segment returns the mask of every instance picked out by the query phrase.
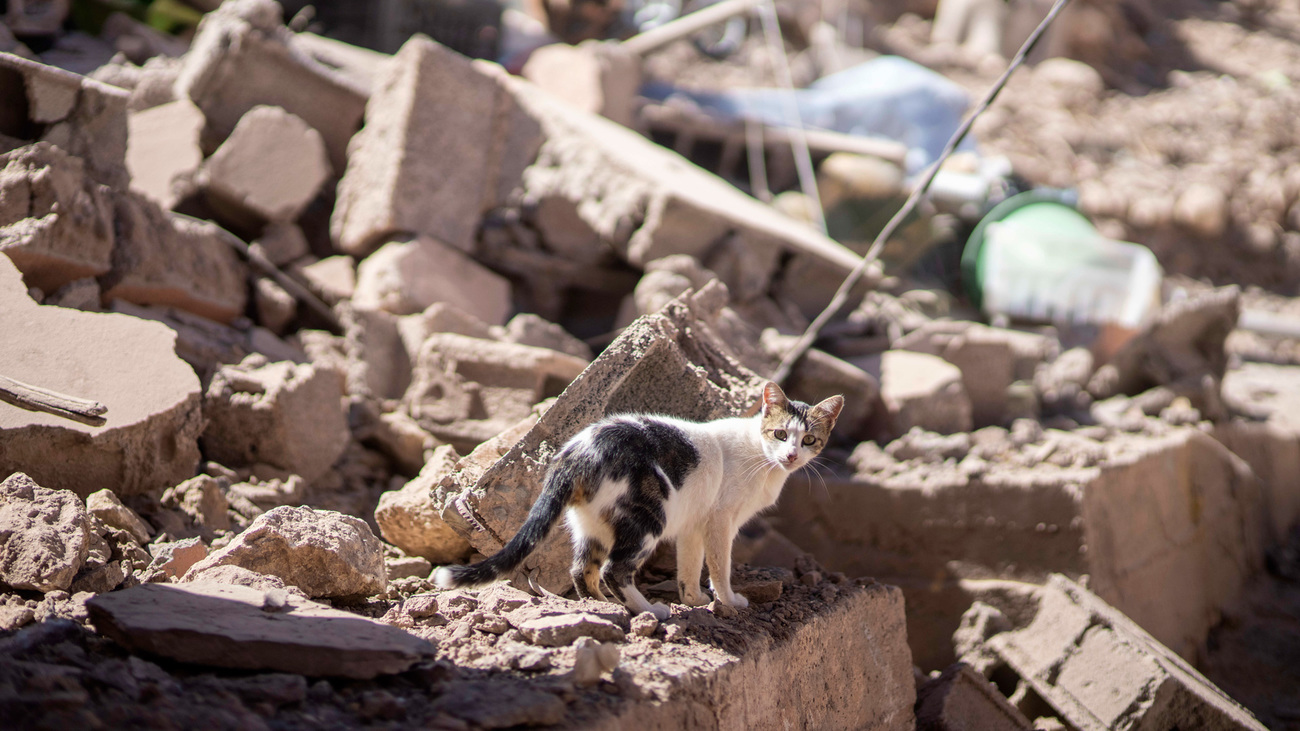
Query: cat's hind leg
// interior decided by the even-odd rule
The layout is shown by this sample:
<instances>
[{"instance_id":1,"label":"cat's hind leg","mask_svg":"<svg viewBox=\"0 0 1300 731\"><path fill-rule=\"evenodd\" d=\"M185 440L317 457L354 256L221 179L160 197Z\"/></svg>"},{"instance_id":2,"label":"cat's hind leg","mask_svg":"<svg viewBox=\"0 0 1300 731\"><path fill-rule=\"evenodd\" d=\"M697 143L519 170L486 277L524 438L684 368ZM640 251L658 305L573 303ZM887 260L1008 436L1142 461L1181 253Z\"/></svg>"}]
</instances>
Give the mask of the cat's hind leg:
<instances>
[{"instance_id":1,"label":"cat's hind leg","mask_svg":"<svg viewBox=\"0 0 1300 731\"><path fill-rule=\"evenodd\" d=\"M571 578L578 598L593 598L603 601L608 601L601 587L601 567L608 555L608 549L598 541L586 537L580 544L575 546L574 560L571 569Z\"/></svg>"},{"instance_id":2,"label":"cat's hind leg","mask_svg":"<svg viewBox=\"0 0 1300 731\"><path fill-rule=\"evenodd\" d=\"M679 536L676 547L677 561L677 583L680 601L687 606L701 606L708 603L709 599L700 587L700 578L704 560L704 536L701 531L688 529Z\"/></svg>"},{"instance_id":3,"label":"cat's hind leg","mask_svg":"<svg viewBox=\"0 0 1300 731\"><path fill-rule=\"evenodd\" d=\"M617 544L609 562L604 568L603 575L606 584L620 602L635 614L650 612L660 620L668 619L672 611L665 604L649 602L635 585L635 575L650 551L635 549L631 551L620 551Z\"/></svg>"}]
</instances>

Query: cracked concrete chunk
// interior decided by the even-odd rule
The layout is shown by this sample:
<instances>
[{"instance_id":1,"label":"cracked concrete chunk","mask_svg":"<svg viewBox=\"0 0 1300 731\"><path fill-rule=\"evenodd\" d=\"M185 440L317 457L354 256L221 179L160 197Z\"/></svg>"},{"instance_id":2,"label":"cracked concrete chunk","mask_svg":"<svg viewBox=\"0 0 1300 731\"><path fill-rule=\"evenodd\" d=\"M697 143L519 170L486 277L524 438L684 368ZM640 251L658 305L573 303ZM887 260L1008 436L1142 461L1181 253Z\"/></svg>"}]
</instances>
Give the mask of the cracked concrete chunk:
<instances>
[{"instance_id":1,"label":"cracked concrete chunk","mask_svg":"<svg viewBox=\"0 0 1300 731\"><path fill-rule=\"evenodd\" d=\"M297 116L319 132L324 141L334 170L341 171L346 166L348 142L360 126L366 103L366 93L354 83L296 46L291 32L283 26L280 6L270 0L240 0L226 3L204 16L175 84L178 95L189 98L206 114L205 146L212 149L229 136L245 113L259 105L277 106Z\"/></svg>"},{"instance_id":2,"label":"cracked concrete chunk","mask_svg":"<svg viewBox=\"0 0 1300 731\"><path fill-rule=\"evenodd\" d=\"M16 472L0 482L0 582L13 588L48 592L68 589L89 555L90 533L88 516L77 495L65 490L52 490L41 486L24 473Z\"/></svg>"},{"instance_id":3,"label":"cracked concrete chunk","mask_svg":"<svg viewBox=\"0 0 1300 731\"><path fill-rule=\"evenodd\" d=\"M260 515L227 546L212 553L190 569L187 577L196 576L210 567L231 564L279 577L287 584L297 586L312 597L369 596L385 592L387 582L381 543L365 522L348 515L305 507L282 506Z\"/></svg>"},{"instance_id":4,"label":"cracked concrete chunk","mask_svg":"<svg viewBox=\"0 0 1300 731\"><path fill-rule=\"evenodd\" d=\"M209 194L219 208L234 207L237 216L244 218L251 216L262 221L289 222L297 219L331 174L324 142L319 133L300 118L278 107L264 105L255 107L243 115L231 134L204 164L202 173Z\"/></svg>"},{"instance_id":5,"label":"cracked concrete chunk","mask_svg":"<svg viewBox=\"0 0 1300 731\"><path fill-rule=\"evenodd\" d=\"M1265 728L1248 712L1126 616L1065 577L1057 574L1040 590L1039 605L1030 622L1014 630L995 634L985 644L1027 685L1051 705L1070 726L1084 731L1123 728L1261 729Z\"/></svg>"},{"instance_id":6,"label":"cracked concrete chunk","mask_svg":"<svg viewBox=\"0 0 1300 731\"><path fill-rule=\"evenodd\" d=\"M403 407L426 431L466 452L527 416L534 406L546 398L557 395L588 366L585 360L550 349L471 338L451 333L436 333L425 340L413 369L412 382L403 399Z\"/></svg>"},{"instance_id":7,"label":"cracked concrete chunk","mask_svg":"<svg viewBox=\"0 0 1300 731\"><path fill-rule=\"evenodd\" d=\"M676 299L659 313L637 320L566 388L558 400L520 440L500 447L508 452L500 460L470 454L440 488L445 494L443 517L485 555L492 555L518 530L541 489L542 480L553 455L573 434L607 414L630 411L670 414L691 419L706 420L740 414L757 400L762 379L739 363L709 322L718 311L698 305L696 299L711 300L706 291ZM523 570L540 569L537 580L551 591L566 592L571 584L568 572L572 552L563 531L556 530L525 562ZM475 458L489 465L485 471L464 468ZM474 530L464 514L474 516L488 531Z\"/></svg>"},{"instance_id":8,"label":"cracked concrete chunk","mask_svg":"<svg viewBox=\"0 0 1300 731\"><path fill-rule=\"evenodd\" d=\"M902 435L914 427L943 434L970 431L972 427L972 406L963 384L962 373L957 367L934 355L901 350L889 350L879 355L855 358L849 361L879 379L881 397L888 412L893 433Z\"/></svg>"},{"instance_id":9,"label":"cracked concrete chunk","mask_svg":"<svg viewBox=\"0 0 1300 731\"><path fill-rule=\"evenodd\" d=\"M204 398L204 408L208 423L201 440L208 458L232 467L250 467L263 463L299 475L309 483L322 477L342 454L350 437L341 401L343 390L342 376L333 370L285 361L269 363L261 356L251 356L236 366L222 366L213 377Z\"/></svg>"},{"instance_id":10,"label":"cracked concrete chunk","mask_svg":"<svg viewBox=\"0 0 1300 731\"><path fill-rule=\"evenodd\" d=\"M105 489L91 494L86 499L86 506L90 513L107 525L127 531L135 541L141 545L148 544L152 532L150 528L136 512L123 504L113 491Z\"/></svg>"},{"instance_id":11,"label":"cracked concrete chunk","mask_svg":"<svg viewBox=\"0 0 1300 731\"><path fill-rule=\"evenodd\" d=\"M429 237L420 237L412 241L388 243L359 263L353 304L356 308L369 310L380 309L398 315L410 315L422 312L436 303L449 303L491 325L504 324L512 306L510 281L476 262L460 251Z\"/></svg>"},{"instance_id":12,"label":"cracked concrete chunk","mask_svg":"<svg viewBox=\"0 0 1300 731\"><path fill-rule=\"evenodd\" d=\"M338 676L363 679L406 670L419 661L433 656L435 647L429 642L375 621L286 594L275 599L265 590L219 583L197 582L179 585L148 584L96 597L87 604L96 629L125 647L188 663L252 670L269 670L312 676Z\"/></svg>"},{"instance_id":13,"label":"cracked concrete chunk","mask_svg":"<svg viewBox=\"0 0 1300 731\"><path fill-rule=\"evenodd\" d=\"M18 271L6 257L0 257L0 343L0 374L19 381L80 398L93 399L107 406L103 424L86 424L0 402L0 474L24 471L40 484L86 496L107 487L122 497L164 489L194 474L199 458L197 439L202 426L197 375L174 353L175 333L164 326L123 315L91 313L57 307L40 306L30 299Z\"/></svg>"},{"instance_id":14,"label":"cracked concrete chunk","mask_svg":"<svg viewBox=\"0 0 1300 731\"><path fill-rule=\"evenodd\" d=\"M466 58L420 35L406 41L382 75L366 109L366 126L356 135L354 151L338 190L338 202L331 219L331 233L342 253L363 256L373 250L385 236L402 232L429 236L464 251L470 250L482 214L505 199L498 186L514 187L507 170L514 168L514 177L530 159L538 146L536 124L530 126L498 84Z\"/></svg>"},{"instance_id":15,"label":"cracked concrete chunk","mask_svg":"<svg viewBox=\"0 0 1300 731\"><path fill-rule=\"evenodd\" d=\"M85 77L10 54L0 53L0 109L26 110L27 120L18 121L19 129L40 130L40 136L29 141L47 141L71 155L83 159L91 179L116 190L125 190L129 182L125 164L127 141L127 105L130 92Z\"/></svg>"},{"instance_id":16,"label":"cracked concrete chunk","mask_svg":"<svg viewBox=\"0 0 1300 731\"><path fill-rule=\"evenodd\" d=\"M128 119L129 136L126 163L131 179L131 188L138 191L164 208L172 209L182 196L184 181L188 176L198 170L203 161L203 153L200 147L200 134L205 122L202 111L186 98L130 113Z\"/></svg>"},{"instance_id":17,"label":"cracked concrete chunk","mask_svg":"<svg viewBox=\"0 0 1300 731\"><path fill-rule=\"evenodd\" d=\"M198 536L181 540L150 544L149 548L152 558L150 568L159 570L172 579L178 579L186 574L190 568L208 555L208 547ZM205 573L204 579L211 580Z\"/></svg>"},{"instance_id":18,"label":"cracked concrete chunk","mask_svg":"<svg viewBox=\"0 0 1300 731\"><path fill-rule=\"evenodd\" d=\"M1014 706L989 681L967 664L956 663L918 689L917 710L917 731L1028 731L1036 727Z\"/></svg>"},{"instance_id":19,"label":"cracked concrete chunk","mask_svg":"<svg viewBox=\"0 0 1300 731\"><path fill-rule=\"evenodd\" d=\"M40 142L0 155L0 251L8 255L24 276L26 283L50 294L73 280L102 275L110 270L113 245L113 203L109 189L87 177L83 161L46 142Z\"/></svg>"},{"instance_id":20,"label":"cracked concrete chunk","mask_svg":"<svg viewBox=\"0 0 1300 731\"><path fill-rule=\"evenodd\" d=\"M451 444L436 449L417 477L398 490L389 491L381 495L375 511L375 520L384 539L409 555L422 557L435 564L444 564L462 560L470 551L470 544L443 520L433 500L432 491L452 470L459 458Z\"/></svg>"},{"instance_id":21,"label":"cracked concrete chunk","mask_svg":"<svg viewBox=\"0 0 1300 731\"><path fill-rule=\"evenodd\" d=\"M243 313L247 299L247 266L222 238L223 234L214 224L172 215L138 193L129 191L116 195L115 218L117 238L113 256L113 270L100 281L105 286L104 299L120 298L135 304L172 306L226 324Z\"/></svg>"}]
</instances>

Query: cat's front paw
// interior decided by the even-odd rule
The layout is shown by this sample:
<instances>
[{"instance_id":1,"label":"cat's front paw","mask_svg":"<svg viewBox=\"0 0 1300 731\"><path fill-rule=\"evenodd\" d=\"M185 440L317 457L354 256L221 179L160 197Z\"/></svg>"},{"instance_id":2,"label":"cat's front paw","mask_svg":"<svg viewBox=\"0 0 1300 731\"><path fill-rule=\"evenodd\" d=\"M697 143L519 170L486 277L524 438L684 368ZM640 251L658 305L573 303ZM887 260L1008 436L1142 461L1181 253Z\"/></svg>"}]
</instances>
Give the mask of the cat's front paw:
<instances>
[{"instance_id":1,"label":"cat's front paw","mask_svg":"<svg viewBox=\"0 0 1300 731\"><path fill-rule=\"evenodd\" d=\"M730 601L727 603L738 609L743 609L749 607L749 602L747 598L742 595L732 592Z\"/></svg>"},{"instance_id":2,"label":"cat's front paw","mask_svg":"<svg viewBox=\"0 0 1300 731\"><path fill-rule=\"evenodd\" d=\"M663 621L668 619L671 615L671 609L663 603L656 602L651 604L649 610L658 620Z\"/></svg>"},{"instance_id":3,"label":"cat's front paw","mask_svg":"<svg viewBox=\"0 0 1300 731\"><path fill-rule=\"evenodd\" d=\"M693 607L703 606L709 603L710 599L703 591L697 589L694 593L686 592L681 597L682 604Z\"/></svg>"}]
</instances>

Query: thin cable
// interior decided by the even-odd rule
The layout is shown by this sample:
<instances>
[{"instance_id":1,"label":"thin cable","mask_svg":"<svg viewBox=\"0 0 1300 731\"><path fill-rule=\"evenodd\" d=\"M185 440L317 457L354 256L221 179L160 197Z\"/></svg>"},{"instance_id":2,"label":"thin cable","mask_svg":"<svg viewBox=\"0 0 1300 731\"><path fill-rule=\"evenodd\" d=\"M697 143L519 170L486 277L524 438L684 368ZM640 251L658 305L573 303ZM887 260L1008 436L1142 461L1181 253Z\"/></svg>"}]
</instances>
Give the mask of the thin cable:
<instances>
[{"instance_id":1,"label":"thin cable","mask_svg":"<svg viewBox=\"0 0 1300 731\"><path fill-rule=\"evenodd\" d=\"M929 168L922 183L914 188L904 204L879 233L859 263L843 282L825 309L817 316L782 360L771 378L781 384L789 377L794 365L812 345L825 325L846 303L853 288L858 284L869 265L877 259L884 245L928 191L942 165L966 136L976 120L992 103L1013 74L1069 0L1056 0L1053 6L1021 47L1004 72L989 90L979 104L947 142L941 154Z\"/></svg>"}]
</instances>

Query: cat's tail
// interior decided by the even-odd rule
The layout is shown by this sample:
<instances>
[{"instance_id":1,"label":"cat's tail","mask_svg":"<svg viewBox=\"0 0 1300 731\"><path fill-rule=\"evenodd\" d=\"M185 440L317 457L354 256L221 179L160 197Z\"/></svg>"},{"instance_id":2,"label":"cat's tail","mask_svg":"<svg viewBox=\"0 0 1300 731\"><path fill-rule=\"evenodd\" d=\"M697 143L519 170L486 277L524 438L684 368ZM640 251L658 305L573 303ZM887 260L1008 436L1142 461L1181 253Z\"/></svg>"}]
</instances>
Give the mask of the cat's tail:
<instances>
[{"instance_id":1,"label":"cat's tail","mask_svg":"<svg viewBox=\"0 0 1300 731\"><path fill-rule=\"evenodd\" d=\"M525 559L549 533L570 501L574 491L575 477L570 470L558 469L549 473L542 491L521 528L499 552L484 560L470 565L440 567L434 574L434 582L437 587L445 589L458 588L474 588L489 584L510 574L522 564Z\"/></svg>"}]
</instances>

